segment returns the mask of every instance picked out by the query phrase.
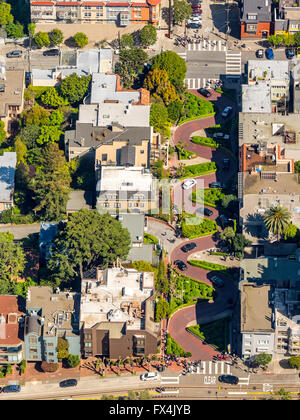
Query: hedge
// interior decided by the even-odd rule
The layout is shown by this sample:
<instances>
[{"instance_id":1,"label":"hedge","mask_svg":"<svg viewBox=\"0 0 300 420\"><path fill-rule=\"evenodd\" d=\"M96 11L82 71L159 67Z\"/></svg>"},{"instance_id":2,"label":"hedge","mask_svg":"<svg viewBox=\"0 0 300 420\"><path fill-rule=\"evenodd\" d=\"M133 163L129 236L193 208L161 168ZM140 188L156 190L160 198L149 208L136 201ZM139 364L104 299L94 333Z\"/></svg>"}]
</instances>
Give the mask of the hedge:
<instances>
[{"instance_id":1,"label":"hedge","mask_svg":"<svg viewBox=\"0 0 300 420\"><path fill-rule=\"evenodd\" d=\"M213 148L217 148L219 147L219 143L214 140L213 139L209 137L194 136L191 138L191 142L205 146Z\"/></svg>"},{"instance_id":2,"label":"hedge","mask_svg":"<svg viewBox=\"0 0 300 420\"><path fill-rule=\"evenodd\" d=\"M217 230L217 225L215 221L207 218L203 218L198 216L197 216L190 218L191 220L191 224L187 224L187 219L184 220L182 224L182 232L183 236L190 239L205 236L214 234L218 229ZM199 220L199 224L197 224L198 222Z\"/></svg>"},{"instance_id":3,"label":"hedge","mask_svg":"<svg viewBox=\"0 0 300 420\"><path fill-rule=\"evenodd\" d=\"M158 239L154 236L148 233L144 233L144 244L157 244L159 243Z\"/></svg>"},{"instance_id":4,"label":"hedge","mask_svg":"<svg viewBox=\"0 0 300 420\"><path fill-rule=\"evenodd\" d=\"M197 190L192 192L191 197L192 202L197 203L204 204L212 207L216 207L217 203L226 195L223 193L221 188L205 188L204 191L204 203L202 203L201 198L197 199Z\"/></svg>"},{"instance_id":5,"label":"hedge","mask_svg":"<svg viewBox=\"0 0 300 420\"><path fill-rule=\"evenodd\" d=\"M183 179L196 176L200 176L205 174L212 173L217 171L217 167L215 163L216 162L206 162L208 163L203 163L192 165L190 165L184 166L183 171L184 169L184 175L179 179Z\"/></svg>"},{"instance_id":6,"label":"hedge","mask_svg":"<svg viewBox=\"0 0 300 420\"><path fill-rule=\"evenodd\" d=\"M200 260L188 260L188 263L193 266L198 267L205 269L209 271L216 271L227 270L229 267L218 264Z\"/></svg>"},{"instance_id":7,"label":"hedge","mask_svg":"<svg viewBox=\"0 0 300 420\"><path fill-rule=\"evenodd\" d=\"M185 352L179 344L168 334L167 337L167 342L166 353L171 355L182 356L190 357L191 355L191 353L187 352Z\"/></svg>"}]
</instances>

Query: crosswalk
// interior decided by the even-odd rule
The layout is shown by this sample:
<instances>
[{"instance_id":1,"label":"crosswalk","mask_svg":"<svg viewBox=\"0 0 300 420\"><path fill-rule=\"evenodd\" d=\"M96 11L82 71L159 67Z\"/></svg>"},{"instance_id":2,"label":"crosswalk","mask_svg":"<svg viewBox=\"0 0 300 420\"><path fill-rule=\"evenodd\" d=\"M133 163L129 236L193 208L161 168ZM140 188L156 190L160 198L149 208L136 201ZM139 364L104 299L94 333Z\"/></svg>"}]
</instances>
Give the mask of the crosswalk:
<instances>
[{"instance_id":1,"label":"crosswalk","mask_svg":"<svg viewBox=\"0 0 300 420\"><path fill-rule=\"evenodd\" d=\"M174 385L179 384L179 376L169 376L171 377L162 376L161 379L161 384L164 385Z\"/></svg>"},{"instance_id":2,"label":"crosswalk","mask_svg":"<svg viewBox=\"0 0 300 420\"><path fill-rule=\"evenodd\" d=\"M210 41L202 40L198 43L189 44L191 43L189 43L187 47L188 51L227 51L227 47L225 43L223 41L219 40L215 41Z\"/></svg>"},{"instance_id":3,"label":"crosswalk","mask_svg":"<svg viewBox=\"0 0 300 420\"><path fill-rule=\"evenodd\" d=\"M232 74L233 75L240 75L242 71L241 64L242 61L241 52L236 52L234 53L230 52L226 52L226 74L228 75Z\"/></svg>"},{"instance_id":4,"label":"crosswalk","mask_svg":"<svg viewBox=\"0 0 300 420\"><path fill-rule=\"evenodd\" d=\"M221 362L203 361L201 363L201 367L199 366L195 367L197 368L192 368L192 372L189 373L192 374L198 374L209 375L220 374L218 375L226 374L230 374L230 371L231 365L227 363L220 361Z\"/></svg>"},{"instance_id":5,"label":"crosswalk","mask_svg":"<svg viewBox=\"0 0 300 420\"><path fill-rule=\"evenodd\" d=\"M217 79L201 78L186 78L184 81L188 89L193 89L208 88L212 87L209 85L212 85L213 86L216 80Z\"/></svg>"}]
</instances>

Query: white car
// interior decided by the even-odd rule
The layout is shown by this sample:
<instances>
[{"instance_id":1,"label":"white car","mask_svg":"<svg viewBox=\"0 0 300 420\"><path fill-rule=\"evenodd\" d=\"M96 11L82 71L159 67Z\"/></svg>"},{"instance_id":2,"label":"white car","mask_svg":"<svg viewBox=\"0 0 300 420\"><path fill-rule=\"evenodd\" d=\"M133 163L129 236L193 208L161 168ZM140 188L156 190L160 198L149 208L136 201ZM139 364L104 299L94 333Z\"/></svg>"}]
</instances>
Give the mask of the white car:
<instances>
[{"instance_id":1,"label":"white car","mask_svg":"<svg viewBox=\"0 0 300 420\"><path fill-rule=\"evenodd\" d=\"M228 116L231 112L232 111L232 107L228 106L223 110L222 115L222 117L228 117Z\"/></svg>"},{"instance_id":2,"label":"white car","mask_svg":"<svg viewBox=\"0 0 300 420\"><path fill-rule=\"evenodd\" d=\"M214 133L213 136L213 138L219 139L221 138L225 140L229 140L230 136L227 134L221 133L223 132L217 132L219 133Z\"/></svg>"},{"instance_id":3,"label":"white car","mask_svg":"<svg viewBox=\"0 0 300 420\"><path fill-rule=\"evenodd\" d=\"M144 381L151 380L158 380L160 379L160 375L156 372L148 372L146 373L141 375L140 378L140 379Z\"/></svg>"},{"instance_id":4,"label":"white car","mask_svg":"<svg viewBox=\"0 0 300 420\"><path fill-rule=\"evenodd\" d=\"M196 182L195 179L190 179L188 180L184 182L183 181L182 188L186 190L192 188L195 184L196 186Z\"/></svg>"}]
</instances>

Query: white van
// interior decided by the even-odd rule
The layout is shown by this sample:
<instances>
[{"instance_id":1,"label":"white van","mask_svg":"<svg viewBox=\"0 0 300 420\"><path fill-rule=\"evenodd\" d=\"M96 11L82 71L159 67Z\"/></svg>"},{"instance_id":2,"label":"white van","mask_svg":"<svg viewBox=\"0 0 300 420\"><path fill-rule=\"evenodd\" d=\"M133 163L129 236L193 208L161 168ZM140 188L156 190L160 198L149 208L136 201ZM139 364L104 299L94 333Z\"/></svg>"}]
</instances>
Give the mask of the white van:
<instances>
[{"instance_id":1,"label":"white van","mask_svg":"<svg viewBox=\"0 0 300 420\"><path fill-rule=\"evenodd\" d=\"M160 378L159 374L156 372L148 372L140 376L140 379L144 381L149 380L159 380Z\"/></svg>"}]
</instances>

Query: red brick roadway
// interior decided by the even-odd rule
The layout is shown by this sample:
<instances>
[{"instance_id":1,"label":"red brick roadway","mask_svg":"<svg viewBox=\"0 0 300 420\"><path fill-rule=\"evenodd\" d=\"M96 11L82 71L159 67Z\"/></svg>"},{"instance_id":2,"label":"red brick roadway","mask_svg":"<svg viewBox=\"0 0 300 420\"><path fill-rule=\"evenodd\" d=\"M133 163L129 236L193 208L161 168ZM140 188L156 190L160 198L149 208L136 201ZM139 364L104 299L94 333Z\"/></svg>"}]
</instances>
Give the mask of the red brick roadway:
<instances>
[{"instance_id":1,"label":"red brick roadway","mask_svg":"<svg viewBox=\"0 0 300 420\"><path fill-rule=\"evenodd\" d=\"M224 279L225 285L222 289L218 289L214 302L210 303L207 302L184 308L174 313L169 322L168 327L168 331L177 343L186 351L192 354L191 360L212 360L213 356L217 354L215 350L192 335L186 329L187 325L195 321L199 325L202 319L207 319L228 309L228 299L233 296L233 283L228 279ZM218 118L212 117L205 118L188 122L178 127L174 134L174 140L175 146L180 140L187 144L187 149L206 159L216 162L218 169L216 173L205 175L196 179L204 179L204 187L208 187L208 184L215 181L226 182L233 176L235 169L234 162L231 161L230 170L225 172L222 171L222 162L225 156L231 158L223 151L195 144L190 141L191 135L195 132L214 125L218 123ZM187 261L189 254L182 251L182 244L174 249L170 257L172 263L176 260L181 260L186 263L187 267L183 274L201 281L206 284L211 285L210 279L212 275L209 271L189 265ZM216 237L213 235L194 239L185 243L194 242L197 244L196 251L202 251L216 246ZM234 107L234 103L214 92L210 100L216 101L220 110L229 105ZM211 219L216 220L218 216L218 212L216 209L209 207L213 212ZM190 202L185 203L185 210L188 211L195 205ZM197 92L192 90L191 92L201 97ZM181 188L179 184L177 188Z\"/></svg>"}]
</instances>

